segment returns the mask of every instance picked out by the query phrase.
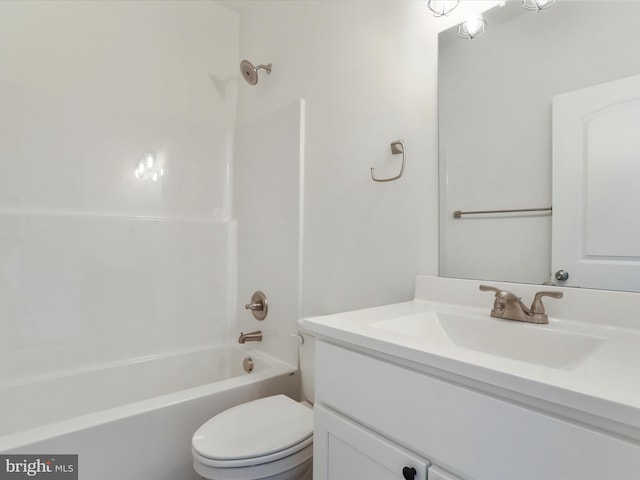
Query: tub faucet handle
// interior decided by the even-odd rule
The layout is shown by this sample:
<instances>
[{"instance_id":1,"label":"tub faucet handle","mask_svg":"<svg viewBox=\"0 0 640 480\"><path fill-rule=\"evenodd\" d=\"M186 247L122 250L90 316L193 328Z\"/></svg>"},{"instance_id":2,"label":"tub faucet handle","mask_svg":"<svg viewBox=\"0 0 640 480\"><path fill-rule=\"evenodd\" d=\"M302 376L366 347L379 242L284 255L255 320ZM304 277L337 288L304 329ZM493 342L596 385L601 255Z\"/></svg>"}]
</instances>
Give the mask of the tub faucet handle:
<instances>
[{"instance_id":1,"label":"tub faucet handle","mask_svg":"<svg viewBox=\"0 0 640 480\"><path fill-rule=\"evenodd\" d=\"M245 305L245 309L251 310L254 316L258 320L263 320L266 318L268 311L268 304L266 296L262 291L256 291L251 298L251 303Z\"/></svg>"}]
</instances>

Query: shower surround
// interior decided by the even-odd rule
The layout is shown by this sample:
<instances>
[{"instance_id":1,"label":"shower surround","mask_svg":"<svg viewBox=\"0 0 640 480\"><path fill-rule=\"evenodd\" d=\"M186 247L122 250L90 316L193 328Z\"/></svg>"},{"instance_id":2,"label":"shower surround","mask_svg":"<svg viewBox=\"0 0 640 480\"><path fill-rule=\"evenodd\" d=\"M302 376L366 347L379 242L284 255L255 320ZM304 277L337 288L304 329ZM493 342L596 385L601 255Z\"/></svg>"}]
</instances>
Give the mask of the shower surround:
<instances>
[{"instance_id":1,"label":"shower surround","mask_svg":"<svg viewBox=\"0 0 640 480\"><path fill-rule=\"evenodd\" d=\"M232 314L229 299L233 292L235 223L230 220L230 172L237 87L238 15L213 2L31 2L9 1L0 3L0 27L4 40L0 55L0 131L0 295L0 385L44 377L51 374L209 344L221 344L230 333ZM146 180L135 173L140 161L149 162L164 175Z\"/></svg>"}]
</instances>

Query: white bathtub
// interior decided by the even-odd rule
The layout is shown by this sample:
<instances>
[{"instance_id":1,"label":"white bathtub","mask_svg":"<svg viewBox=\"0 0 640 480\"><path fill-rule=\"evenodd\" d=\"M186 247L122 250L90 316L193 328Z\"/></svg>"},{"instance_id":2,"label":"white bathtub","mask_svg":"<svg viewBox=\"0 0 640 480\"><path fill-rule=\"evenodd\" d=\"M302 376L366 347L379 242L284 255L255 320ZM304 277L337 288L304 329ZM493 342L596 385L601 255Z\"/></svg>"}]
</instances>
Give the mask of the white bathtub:
<instances>
[{"instance_id":1,"label":"white bathtub","mask_svg":"<svg viewBox=\"0 0 640 480\"><path fill-rule=\"evenodd\" d=\"M296 368L248 348L218 346L185 351L128 362L72 371L44 378L32 378L0 385L0 452L32 454L79 454L79 479L84 480L189 480L198 478L192 468L191 437L197 428L209 418L232 406L260 397L281 393L297 398L300 384ZM243 359L250 356L254 362L254 370L249 374L243 370Z\"/></svg>"}]
</instances>

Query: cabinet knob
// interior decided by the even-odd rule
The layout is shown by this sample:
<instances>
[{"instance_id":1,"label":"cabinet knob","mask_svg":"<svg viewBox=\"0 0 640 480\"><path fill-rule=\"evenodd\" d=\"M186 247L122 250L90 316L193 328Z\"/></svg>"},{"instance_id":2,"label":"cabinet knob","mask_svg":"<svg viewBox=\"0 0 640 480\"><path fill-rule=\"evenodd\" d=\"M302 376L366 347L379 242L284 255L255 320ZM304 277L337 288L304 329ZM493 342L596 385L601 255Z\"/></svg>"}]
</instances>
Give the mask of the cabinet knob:
<instances>
[{"instance_id":1,"label":"cabinet knob","mask_svg":"<svg viewBox=\"0 0 640 480\"><path fill-rule=\"evenodd\" d=\"M414 480L417 473L416 469L412 467L404 467L402 471L403 477L406 480Z\"/></svg>"}]
</instances>

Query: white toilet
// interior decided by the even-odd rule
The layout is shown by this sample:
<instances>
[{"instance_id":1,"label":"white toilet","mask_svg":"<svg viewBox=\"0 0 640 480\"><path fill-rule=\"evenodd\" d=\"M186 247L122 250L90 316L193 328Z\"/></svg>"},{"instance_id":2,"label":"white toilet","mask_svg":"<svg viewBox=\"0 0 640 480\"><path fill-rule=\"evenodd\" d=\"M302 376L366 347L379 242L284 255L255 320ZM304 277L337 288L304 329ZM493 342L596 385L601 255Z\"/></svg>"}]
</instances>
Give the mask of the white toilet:
<instances>
[{"instance_id":1,"label":"white toilet","mask_svg":"<svg viewBox=\"0 0 640 480\"><path fill-rule=\"evenodd\" d=\"M195 470L202 478L210 480L312 480L313 422L313 407L308 403L314 401L313 383L315 338L305 333L303 343L299 346L300 366L303 392L307 402L297 402L284 395L279 395L263 398L233 407L215 416L200 427L192 437L192 450Z\"/></svg>"}]
</instances>

